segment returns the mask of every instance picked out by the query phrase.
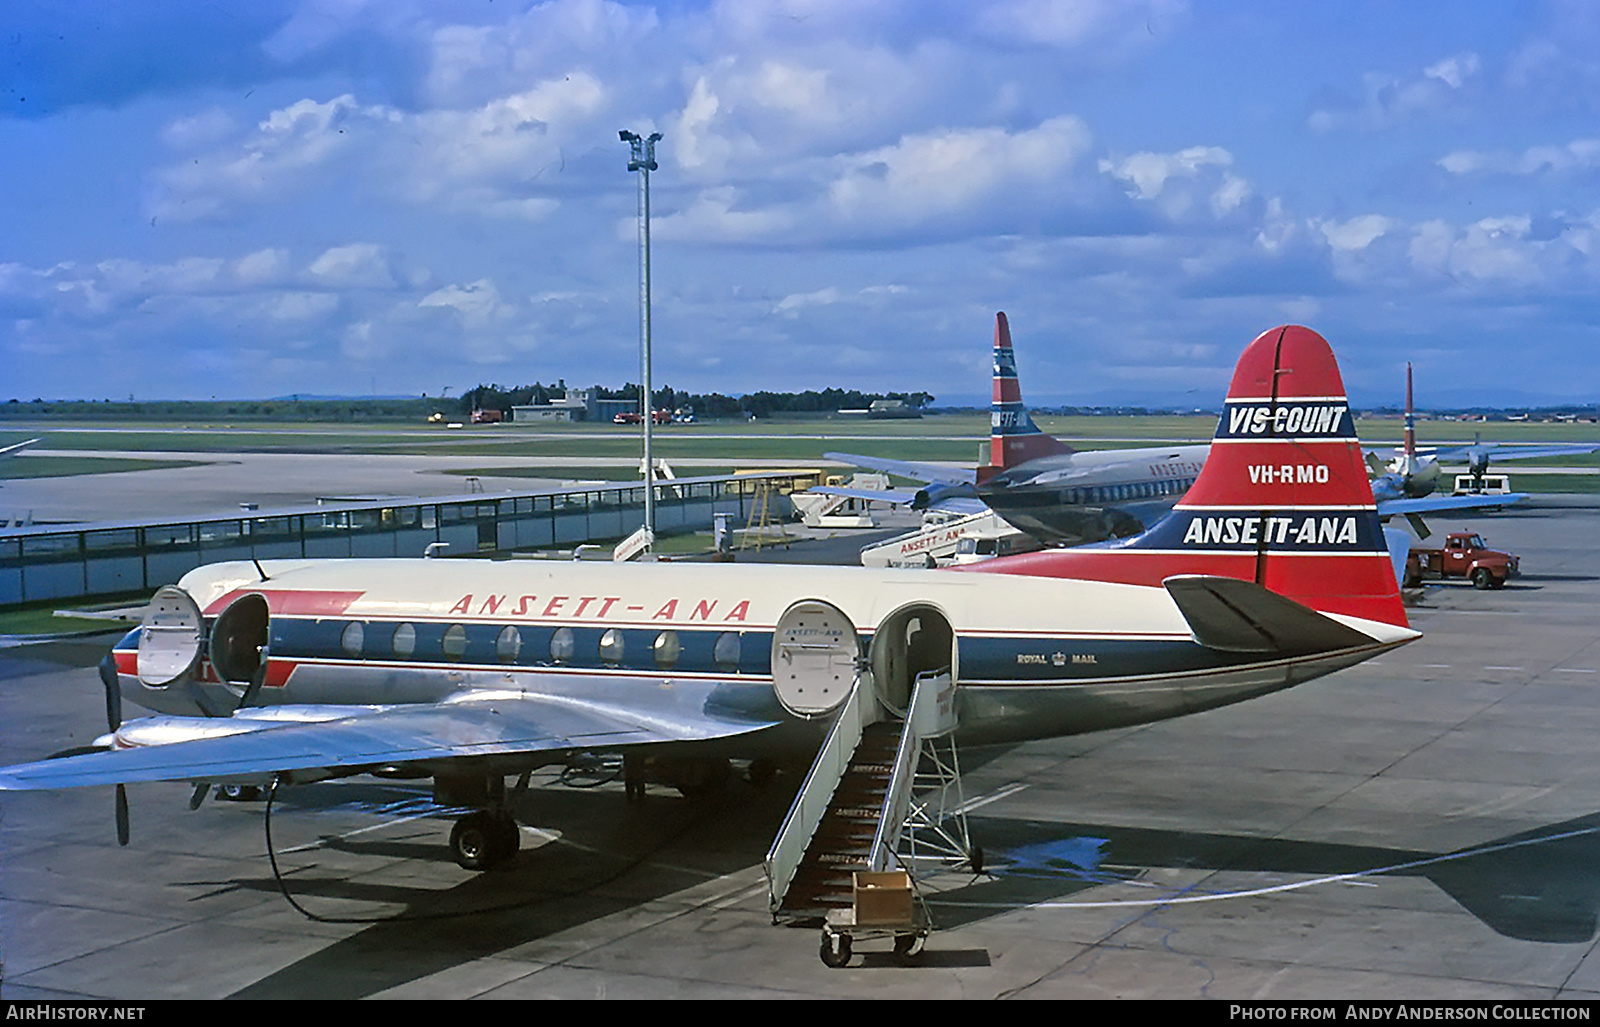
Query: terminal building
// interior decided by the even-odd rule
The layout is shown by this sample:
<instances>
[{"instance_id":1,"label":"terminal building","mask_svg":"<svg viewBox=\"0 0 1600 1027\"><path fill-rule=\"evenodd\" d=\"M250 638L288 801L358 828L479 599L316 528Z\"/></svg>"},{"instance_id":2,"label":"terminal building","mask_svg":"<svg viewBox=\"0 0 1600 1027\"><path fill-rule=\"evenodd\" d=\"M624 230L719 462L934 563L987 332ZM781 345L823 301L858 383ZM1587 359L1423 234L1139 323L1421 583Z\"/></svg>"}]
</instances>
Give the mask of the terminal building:
<instances>
[{"instance_id":1,"label":"terminal building","mask_svg":"<svg viewBox=\"0 0 1600 1027\"><path fill-rule=\"evenodd\" d=\"M377 557L486 557L541 550L571 550L582 544L626 538L644 523L644 484L634 483L590 484L552 490L421 498L385 498L271 511L244 509L234 516L45 525L0 529L0 608L42 601L153 592L198 566L230 560ZM675 479L655 486L656 535L710 530L718 513L743 526L759 514L785 520L793 515L788 492L815 483L815 472L774 472Z\"/></svg>"},{"instance_id":2,"label":"terminal building","mask_svg":"<svg viewBox=\"0 0 1600 1027\"><path fill-rule=\"evenodd\" d=\"M586 389L567 389L563 397L546 404L519 405L512 407L512 421L517 422L548 421L584 421L610 423L618 413L637 412L639 408L638 400L604 399L598 397L599 386Z\"/></svg>"}]
</instances>

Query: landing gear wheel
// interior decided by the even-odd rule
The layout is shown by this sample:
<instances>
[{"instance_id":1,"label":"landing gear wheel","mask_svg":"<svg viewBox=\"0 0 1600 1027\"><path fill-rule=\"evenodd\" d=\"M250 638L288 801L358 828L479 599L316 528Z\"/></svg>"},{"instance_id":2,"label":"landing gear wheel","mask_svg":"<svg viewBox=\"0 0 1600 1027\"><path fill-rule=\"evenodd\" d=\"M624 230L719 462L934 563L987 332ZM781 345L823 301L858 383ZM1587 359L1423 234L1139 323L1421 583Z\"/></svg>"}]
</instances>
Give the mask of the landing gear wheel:
<instances>
[{"instance_id":1,"label":"landing gear wheel","mask_svg":"<svg viewBox=\"0 0 1600 1027\"><path fill-rule=\"evenodd\" d=\"M820 949L820 958L825 965L831 968L837 968L845 966L850 960L852 953L852 943L849 935L832 934L826 931L822 934Z\"/></svg>"},{"instance_id":2,"label":"landing gear wheel","mask_svg":"<svg viewBox=\"0 0 1600 1027\"><path fill-rule=\"evenodd\" d=\"M748 781L757 788L764 788L771 784L777 773L777 767L772 761L759 759L751 762L748 769Z\"/></svg>"},{"instance_id":3,"label":"landing gear wheel","mask_svg":"<svg viewBox=\"0 0 1600 1027\"><path fill-rule=\"evenodd\" d=\"M501 861L508 860L514 856L520 850L520 827L513 816L506 814L495 818L501 850Z\"/></svg>"},{"instance_id":4,"label":"landing gear wheel","mask_svg":"<svg viewBox=\"0 0 1600 1027\"><path fill-rule=\"evenodd\" d=\"M906 964L914 961L922 954L925 937L919 933L912 932L895 934L893 945L893 955L899 963Z\"/></svg>"},{"instance_id":5,"label":"landing gear wheel","mask_svg":"<svg viewBox=\"0 0 1600 1027\"><path fill-rule=\"evenodd\" d=\"M463 869L475 871L487 870L502 863L514 855L520 846L520 832L513 818L484 811L478 811L458 819L451 831L449 845L452 856Z\"/></svg>"},{"instance_id":6,"label":"landing gear wheel","mask_svg":"<svg viewBox=\"0 0 1600 1027\"><path fill-rule=\"evenodd\" d=\"M258 786L237 784L225 784L216 786L215 793L216 798L227 801L236 802L246 802L255 801L260 798L261 791Z\"/></svg>"},{"instance_id":7,"label":"landing gear wheel","mask_svg":"<svg viewBox=\"0 0 1600 1027\"><path fill-rule=\"evenodd\" d=\"M692 801L707 799L723 793L732 770L727 759L705 759L685 762L674 769L672 784L683 797Z\"/></svg>"},{"instance_id":8,"label":"landing gear wheel","mask_svg":"<svg viewBox=\"0 0 1600 1027\"><path fill-rule=\"evenodd\" d=\"M1491 587L1492 581L1492 577L1490 571L1486 568L1481 567L1473 572L1471 580L1475 589L1482 590L1486 590Z\"/></svg>"}]
</instances>

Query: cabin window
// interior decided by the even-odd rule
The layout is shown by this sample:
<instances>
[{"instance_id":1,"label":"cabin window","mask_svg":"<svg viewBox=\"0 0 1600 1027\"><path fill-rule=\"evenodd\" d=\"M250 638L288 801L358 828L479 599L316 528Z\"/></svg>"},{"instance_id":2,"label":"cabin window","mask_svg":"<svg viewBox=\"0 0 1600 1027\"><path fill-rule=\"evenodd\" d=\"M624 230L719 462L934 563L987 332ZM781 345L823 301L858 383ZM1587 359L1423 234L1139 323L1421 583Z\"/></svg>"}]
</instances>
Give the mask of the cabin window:
<instances>
[{"instance_id":1,"label":"cabin window","mask_svg":"<svg viewBox=\"0 0 1600 1027\"><path fill-rule=\"evenodd\" d=\"M395 630L392 641L392 650L397 657L409 657L414 653L416 644L416 632L414 626L408 623L400 624Z\"/></svg>"},{"instance_id":2,"label":"cabin window","mask_svg":"<svg viewBox=\"0 0 1600 1027\"><path fill-rule=\"evenodd\" d=\"M609 629L602 635L599 645L599 653L602 660L613 663L620 663L624 654L624 641L622 633L617 629Z\"/></svg>"},{"instance_id":3,"label":"cabin window","mask_svg":"<svg viewBox=\"0 0 1600 1027\"><path fill-rule=\"evenodd\" d=\"M653 653L655 662L658 667L665 669L670 669L676 666L681 655L681 646L677 633L673 631L664 631L657 636L653 645Z\"/></svg>"},{"instance_id":4,"label":"cabin window","mask_svg":"<svg viewBox=\"0 0 1600 1027\"><path fill-rule=\"evenodd\" d=\"M360 657L364 644L364 623L357 621L352 621L346 626L341 635L341 646L345 654L352 657Z\"/></svg>"},{"instance_id":5,"label":"cabin window","mask_svg":"<svg viewBox=\"0 0 1600 1027\"><path fill-rule=\"evenodd\" d=\"M718 637L714 647L714 659L719 668L727 670L738 670L741 658L741 645L740 635L735 632L725 632Z\"/></svg>"},{"instance_id":6,"label":"cabin window","mask_svg":"<svg viewBox=\"0 0 1600 1027\"><path fill-rule=\"evenodd\" d=\"M496 641L496 654L501 663L515 663L520 653L522 642L519 630L514 626L507 626L499 634Z\"/></svg>"},{"instance_id":7,"label":"cabin window","mask_svg":"<svg viewBox=\"0 0 1600 1027\"><path fill-rule=\"evenodd\" d=\"M444 633L442 643L443 652L446 658L453 659L461 659L465 654L467 646L467 635L465 627L459 624L453 624L448 627Z\"/></svg>"},{"instance_id":8,"label":"cabin window","mask_svg":"<svg viewBox=\"0 0 1600 1027\"><path fill-rule=\"evenodd\" d=\"M569 662L573 657L575 650L574 634L570 628L562 627L553 632L550 642L550 654L552 661L559 664Z\"/></svg>"}]
</instances>

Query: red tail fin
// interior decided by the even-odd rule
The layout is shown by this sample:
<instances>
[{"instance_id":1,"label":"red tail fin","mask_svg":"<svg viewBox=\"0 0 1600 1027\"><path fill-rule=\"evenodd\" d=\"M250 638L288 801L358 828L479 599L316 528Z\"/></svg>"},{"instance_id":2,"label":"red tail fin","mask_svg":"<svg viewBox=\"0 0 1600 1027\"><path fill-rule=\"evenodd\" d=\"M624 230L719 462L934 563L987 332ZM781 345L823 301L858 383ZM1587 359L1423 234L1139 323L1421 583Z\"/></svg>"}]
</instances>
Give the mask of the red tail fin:
<instances>
[{"instance_id":1,"label":"red tail fin","mask_svg":"<svg viewBox=\"0 0 1600 1027\"><path fill-rule=\"evenodd\" d=\"M1176 574L1209 574L1250 580L1314 609L1404 626L1406 620L1337 364L1328 343L1312 329L1285 325L1262 334L1246 348L1237 366L1209 457L1194 485L1169 516L1140 536L1102 546L1047 551L978 564L974 570L1155 585Z\"/></svg>"},{"instance_id":2,"label":"red tail fin","mask_svg":"<svg viewBox=\"0 0 1600 1027\"><path fill-rule=\"evenodd\" d=\"M1041 430L1033 421L1022 401L1008 321L1004 312L997 312L993 356L993 387L991 415L990 468L980 471L980 479L1040 457L1073 453L1073 449Z\"/></svg>"}]
</instances>

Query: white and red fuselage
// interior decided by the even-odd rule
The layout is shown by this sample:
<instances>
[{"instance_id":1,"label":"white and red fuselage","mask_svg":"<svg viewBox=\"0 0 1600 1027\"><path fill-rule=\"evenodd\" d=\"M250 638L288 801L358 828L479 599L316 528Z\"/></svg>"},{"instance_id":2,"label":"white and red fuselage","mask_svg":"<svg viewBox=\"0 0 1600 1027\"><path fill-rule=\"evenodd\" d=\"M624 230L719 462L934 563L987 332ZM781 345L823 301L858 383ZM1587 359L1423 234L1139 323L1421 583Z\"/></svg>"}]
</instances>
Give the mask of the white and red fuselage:
<instances>
[{"instance_id":1,"label":"white and red fuselage","mask_svg":"<svg viewBox=\"0 0 1600 1027\"><path fill-rule=\"evenodd\" d=\"M819 718L834 707L858 668L890 707L902 701L915 674L948 668L954 682L961 743L1009 742L1125 726L1220 706L1321 676L1417 637L1406 622L1336 364L1326 342L1311 330L1290 326L1262 334L1241 357L1208 462L1183 501L1151 531L1114 543L1001 558L957 572L799 566L451 560L327 560L221 564L194 570L179 583L197 607L208 646L173 680L141 672L142 628L118 644L114 657L123 695L149 709L184 716L231 711L254 674L253 705L307 708L440 703L485 694L525 695L621 710L645 710L676 689L775 728L722 743L815 749ZM1362 642L1311 652L1208 645L1163 582L1188 574L1248 581L1359 633ZM808 664L805 694L789 691L797 660Z\"/></svg>"}]
</instances>

